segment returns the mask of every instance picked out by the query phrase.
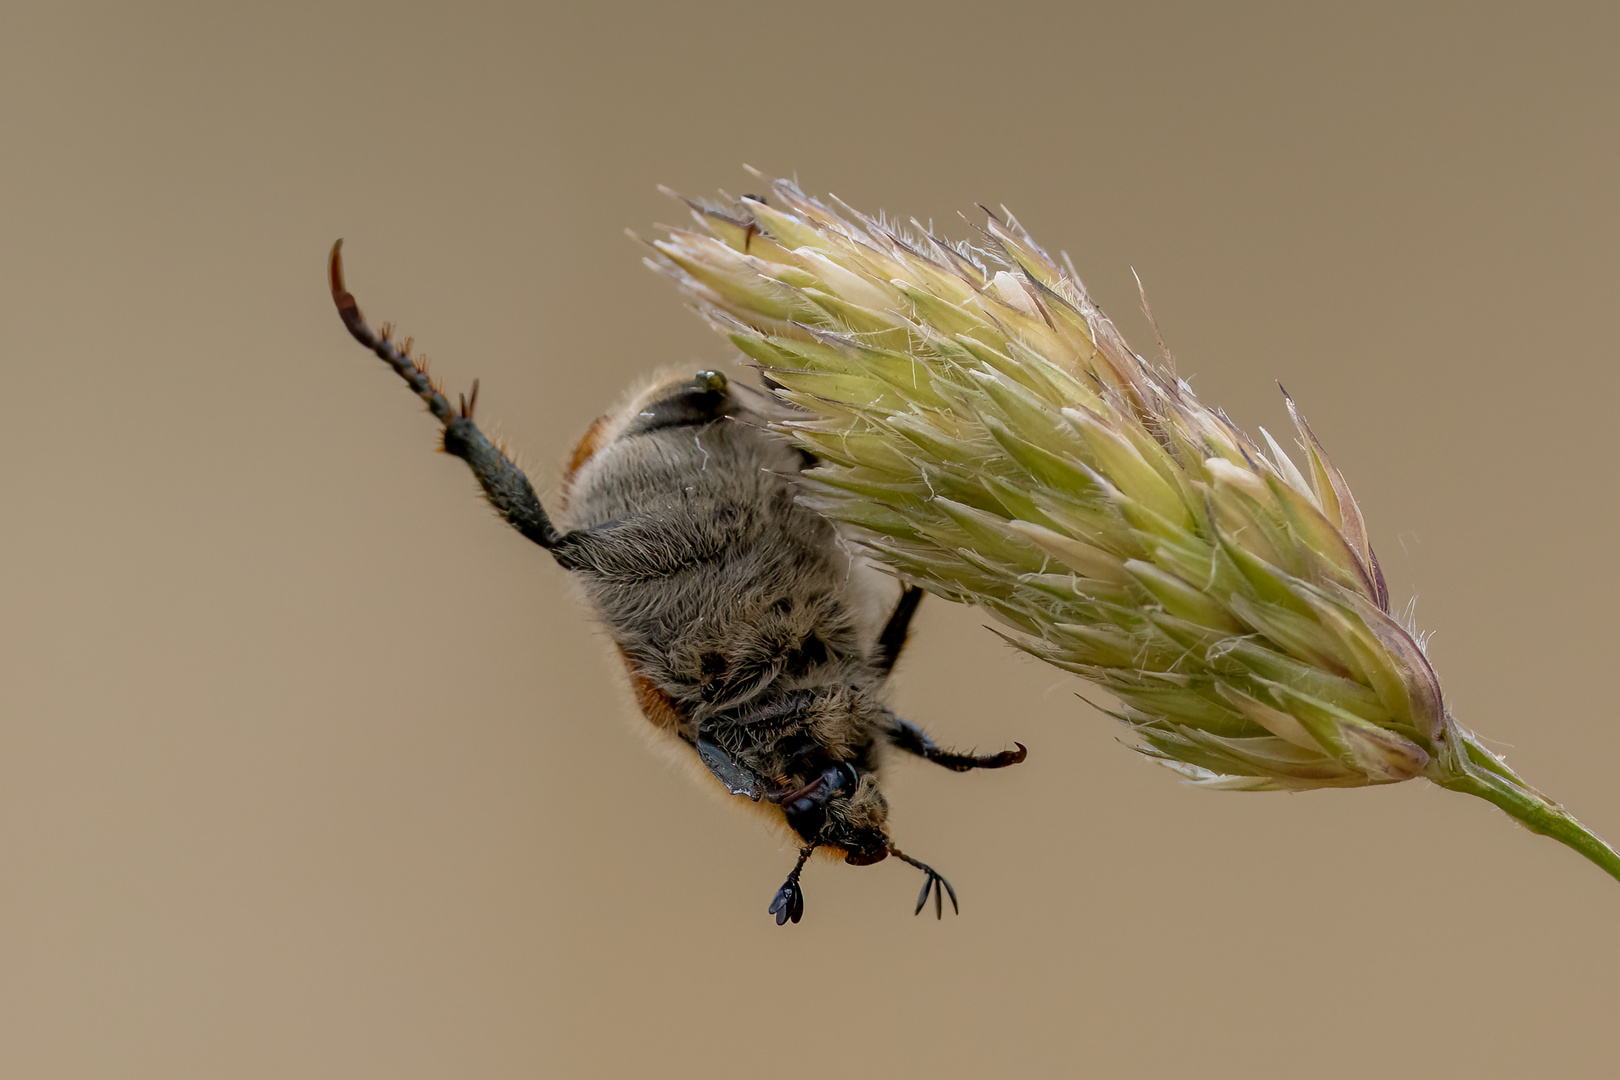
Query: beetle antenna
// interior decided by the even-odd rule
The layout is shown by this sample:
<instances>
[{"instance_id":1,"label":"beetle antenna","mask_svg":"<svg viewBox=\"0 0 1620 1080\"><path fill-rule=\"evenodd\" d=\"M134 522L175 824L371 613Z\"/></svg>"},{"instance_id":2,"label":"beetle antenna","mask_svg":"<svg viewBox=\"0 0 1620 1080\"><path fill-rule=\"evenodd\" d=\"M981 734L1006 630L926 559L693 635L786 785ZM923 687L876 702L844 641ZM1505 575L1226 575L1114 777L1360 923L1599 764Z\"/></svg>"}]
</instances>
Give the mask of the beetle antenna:
<instances>
[{"instance_id":1,"label":"beetle antenna","mask_svg":"<svg viewBox=\"0 0 1620 1080\"><path fill-rule=\"evenodd\" d=\"M779 927L789 921L798 923L803 913L803 893L799 883L800 874L808 859L815 849L816 845L812 844L801 849L797 862L786 880L776 894L767 912L773 914Z\"/></svg>"},{"instance_id":2,"label":"beetle antenna","mask_svg":"<svg viewBox=\"0 0 1620 1080\"><path fill-rule=\"evenodd\" d=\"M936 919L942 919L944 896L948 893L955 913L959 914L959 906L957 896L953 888L947 880L930 866L905 854L891 845L887 849L889 853L924 872L926 876L924 885L920 893L914 914L920 914L927 902L931 890L935 895Z\"/></svg>"}]
</instances>

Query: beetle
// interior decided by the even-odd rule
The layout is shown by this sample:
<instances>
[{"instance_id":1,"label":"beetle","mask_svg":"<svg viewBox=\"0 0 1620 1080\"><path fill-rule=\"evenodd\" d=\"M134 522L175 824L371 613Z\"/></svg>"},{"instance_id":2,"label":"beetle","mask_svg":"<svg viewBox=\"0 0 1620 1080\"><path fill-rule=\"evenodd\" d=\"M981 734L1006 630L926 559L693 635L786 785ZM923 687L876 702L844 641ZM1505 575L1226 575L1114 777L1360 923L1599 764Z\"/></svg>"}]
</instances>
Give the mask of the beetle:
<instances>
[{"instance_id":1,"label":"beetle","mask_svg":"<svg viewBox=\"0 0 1620 1080\"><path fill-rule=\"evenodd\" d=\"M712 371L657 375L592 424L573 452L562 481L559 526L543 507L529 479L474 423L478 384L454 406L403 345L371 329L345 285L339 240L328 260L332 298L349 333L398 372L443 427L443 450L467 462L495 511L578 579L623 661L639 708L659 734L684 746L726 790L786 828L799 846L798 860L768 907L779 925L800 920L805 905L800 873L817 850L863 866L894 856L925 873L916 913L934 896L936 917L942 917L946 895L959 911L955 890L937 871L893 845L879 775L887 751L902 750L956 771L1002 768L1025 760L1026 747L984 755L951 751L885 705L882 691L905 643L922 590L896 584L853 547L834 524L797 499L800 474L817 463L775 425L804 414L775 396Z\"/></svg>"}]
</instances>

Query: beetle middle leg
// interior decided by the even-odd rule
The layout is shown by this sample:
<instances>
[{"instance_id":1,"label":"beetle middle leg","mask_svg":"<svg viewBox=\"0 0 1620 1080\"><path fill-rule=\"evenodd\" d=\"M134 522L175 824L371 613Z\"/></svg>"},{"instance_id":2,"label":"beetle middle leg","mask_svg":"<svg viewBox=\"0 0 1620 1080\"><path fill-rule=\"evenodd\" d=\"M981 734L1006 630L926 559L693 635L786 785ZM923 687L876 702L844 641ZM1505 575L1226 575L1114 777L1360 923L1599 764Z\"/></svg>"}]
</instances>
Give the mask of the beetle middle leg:
<instances>
[{"instance_id":1,"label":"beetle middle leg","mask_svg":"<svg viewBox=\"0 0 1620 1080\"><path fill-rule=\"evenodd\" d=\"M894 727L888 733L889 742L894 746L952 770L962 772L978 769L992 769L1005 767L1022 762L1027 757L1027 749L1023 744L1014 742L1017 749L987 755L963 754L938 746L924 730L910 721L896 718Z\"/></svg>"},{"instance_id":2,"label":"beetle middle leg","mask_svg":"<svg viewBox=\"0 0 1620 1080\"><path fill-rule=\"evenodd\" d=\"M895 607L877 640L877 666L885 673L891 671L906 643L910 623L923 595L923 589L906 584Z\"/></svg>"}]
</instances>

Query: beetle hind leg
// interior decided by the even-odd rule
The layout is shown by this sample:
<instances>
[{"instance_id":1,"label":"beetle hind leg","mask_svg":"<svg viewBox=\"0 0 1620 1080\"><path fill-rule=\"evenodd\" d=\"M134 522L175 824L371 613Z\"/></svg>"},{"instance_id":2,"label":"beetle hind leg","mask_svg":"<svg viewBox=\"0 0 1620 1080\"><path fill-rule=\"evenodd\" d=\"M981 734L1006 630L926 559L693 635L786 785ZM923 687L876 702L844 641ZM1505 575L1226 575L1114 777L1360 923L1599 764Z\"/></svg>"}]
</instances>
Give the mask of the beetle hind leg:
<instances>
[{"instance_id":1,"label":"beetle hind leg","mask_svg":"<svg viewBox=\"0 0 1620 1080\"><path fill-rule=\"evenodd\" d=\"M425 363L410 356L410 340L396 347L385 324L381 332L371 330L345 283L340 240L331 249L328 268L330 291L341 320L354 338L388 364L409 385L443 427L443 450L467 462L490 503L507 522L529 539L547 550L567 569L590 568L589 533L562 533L552 523L527 476L502 450L482 433L473 419L479 388L475 380L470 395L462 395L457 408L428 374Z\"/></svg>"}]
</instances>

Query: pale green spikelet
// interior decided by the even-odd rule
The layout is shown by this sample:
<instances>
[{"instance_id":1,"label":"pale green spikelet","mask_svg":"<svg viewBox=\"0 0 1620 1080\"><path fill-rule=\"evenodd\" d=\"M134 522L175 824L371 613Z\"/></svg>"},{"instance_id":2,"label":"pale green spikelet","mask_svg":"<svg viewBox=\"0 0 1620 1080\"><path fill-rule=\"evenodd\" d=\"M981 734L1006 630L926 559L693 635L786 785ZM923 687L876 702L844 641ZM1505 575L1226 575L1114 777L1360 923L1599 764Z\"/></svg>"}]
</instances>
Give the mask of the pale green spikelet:
<instances>
[{"instance_id":1,"label":"pale green spikelet","mask_svg":"<svg viewBox=\"0 0 1620 1080\"><path fill-rule=\"evenodd\" d=\"M1557 836L1620 878L1620 857L1519 779L1451 718L1421 645L1389 612L1388 594L1358 504L1290 399L1302 464L1263 431L1263 447L1198 400L1173 371L1134 354L1071 272L1059 267L1012 219L988 215L982 248L953 243L808 198L789 182L776 179L765 197L689 204L700 230L671 230L649 263L673 278L710 322L773 378L808 417L783 426L823 463L806 474L807 500L851 529L897 574L951 599L978 604L1018 632L1017 647L1106 688L1147 752L1206 786L1253 791L1363 786L1421 777L1488 798L1537 831Z\"/></svg>"}]
</instances>

